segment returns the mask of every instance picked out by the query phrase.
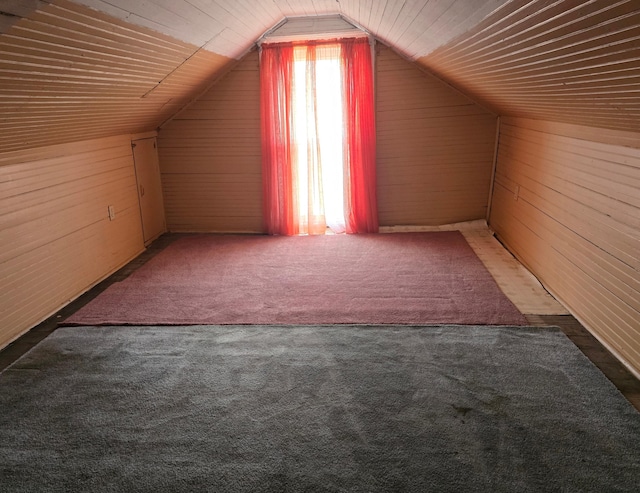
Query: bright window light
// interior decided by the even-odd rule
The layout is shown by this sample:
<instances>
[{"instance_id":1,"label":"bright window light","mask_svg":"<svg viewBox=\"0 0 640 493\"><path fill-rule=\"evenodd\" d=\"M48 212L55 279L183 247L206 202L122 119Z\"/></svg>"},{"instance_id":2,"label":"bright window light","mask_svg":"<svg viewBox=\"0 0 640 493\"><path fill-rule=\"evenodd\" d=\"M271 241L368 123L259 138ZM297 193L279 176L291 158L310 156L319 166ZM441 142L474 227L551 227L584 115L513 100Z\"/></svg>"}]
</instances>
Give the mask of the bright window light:
<instances>
[{"instance_id":1,"label":"bright window light","mask_svg":"<svg viewBox=\"0 0 640 493\"><path fill-rule=\"evenodd\" d=\"M295 143L297 151L297 174L301 222L308 224L309 216L321 216L323 208L327 226L337 233L345 230L344 212L343 161L343 117L341 69L339 57L339 46L318 46L315 67L315 99L311 79L307 79L306 47L302 46L295 49L294 99ZM320 192L310 197L309 190L314 188Z\"/></svg>"}]
</instances>

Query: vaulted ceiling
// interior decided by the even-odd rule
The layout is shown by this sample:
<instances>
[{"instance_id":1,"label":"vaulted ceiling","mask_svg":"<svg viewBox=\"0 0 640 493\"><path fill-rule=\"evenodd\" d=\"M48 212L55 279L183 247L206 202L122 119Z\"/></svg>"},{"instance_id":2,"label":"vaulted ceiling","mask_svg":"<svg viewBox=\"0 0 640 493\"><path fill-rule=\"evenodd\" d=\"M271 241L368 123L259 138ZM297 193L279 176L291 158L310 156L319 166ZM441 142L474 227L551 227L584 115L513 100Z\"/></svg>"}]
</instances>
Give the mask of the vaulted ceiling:
<instances>
[{"instance_id":1,"label":"vaulted ceiling","mask_svg":"<svg viewBox=\"0 0 640 493\"><path fill-rule=\"evenodd\" d=\"M257 38L287 17L339 14L499 114L574 123L640 132L640 0L170 0L0 0L0 152L108 135L154 129L208 87L254 45Z\"/></svg>"},{"instance_id":2,"label":"vaulted ceiling","mask_svg":"<svg viewBox=\"0 0 640 493\"><path fill-rule=\"evenodd\" d=\"M142 1L120 0L75 0L80 3L136 24L148 27L222 55L235 58L243 54L259 36L286 17L341 14L373 33L382 41L397 48L409 57L418 58L466 31L508 0L318 0L152 0Z\"/></svg>"}]
</instances>

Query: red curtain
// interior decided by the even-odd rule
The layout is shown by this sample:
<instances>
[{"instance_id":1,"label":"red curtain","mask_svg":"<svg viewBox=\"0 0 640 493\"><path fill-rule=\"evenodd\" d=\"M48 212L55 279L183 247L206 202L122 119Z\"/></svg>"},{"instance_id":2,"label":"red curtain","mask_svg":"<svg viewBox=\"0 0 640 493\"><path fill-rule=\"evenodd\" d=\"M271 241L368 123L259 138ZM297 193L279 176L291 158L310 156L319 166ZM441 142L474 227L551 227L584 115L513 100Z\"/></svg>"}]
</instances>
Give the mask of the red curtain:
<instances>
[{"instance_id":1,"label":"red curtain","mask_svg":"<svg viewBox=\"0 0 640 493\"><path fill-rule=\"evenodd\" d=\"M293 88L294 66L294 44L267 44L262 46L261 59L261 110L263 177L263 202L265 229L268 234L293 235L303 233L315 234L320 231L310 231L306 225L301 225L298 211L301 204L297 204L295 160L296 147L294 141ZM371 50L368 39L335 40L330 43L340 45L340 52L343 86L342 92L344 123L343 153L344 167L345 224L347 233L378 232L375 161L375 123L373 77ZM314 55L315 50L309 50L308 54Z\"/></svg>"},{"instance_id":2,"label":"red curtain","mask_svg":"<svg viewBox=\"0 0 640 493\"><path fill-rule=\"evenodd\" d=\"M346 208L345 212L346 232L351 233L369 233L378 231L378 219L376 189L376 146L375 107L371 50L368 39L347 39L342 41L343 92L345 141L344 152Z\"/></svg>"},{"instance_id":3,"label":"red curtain","mask_svg":"<svg viewBox=\"0 0 640 493\"><path fill-rule=\"evenodd\" d=\"M296 198L294 192L295 176L291 163L294 157L293 134L292 90L294 65L293 46L267 46L262 47L260 77L261 115L263 198L263 212L266 232L270 234L293 235L298 234L298 220Z\"/></svg>"}]
</instances>

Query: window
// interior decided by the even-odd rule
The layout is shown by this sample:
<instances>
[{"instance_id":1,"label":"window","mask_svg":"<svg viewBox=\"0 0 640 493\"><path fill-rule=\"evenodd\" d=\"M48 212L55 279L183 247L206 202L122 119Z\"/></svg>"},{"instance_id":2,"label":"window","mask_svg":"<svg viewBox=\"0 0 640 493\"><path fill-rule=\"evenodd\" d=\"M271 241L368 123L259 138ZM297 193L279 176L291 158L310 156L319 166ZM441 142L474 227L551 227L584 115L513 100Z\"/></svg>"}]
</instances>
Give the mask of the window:
<instances>
[{"instance_id":1,"label":"window","mask_svg":"<svg viewBox=\"0 0 640 493\"><path fill-rule=\"evenodd\" d=\"M328 226L338 231L357 232L377 231L377 207L375 201L375 130L371 51L367 38L300 44L285 43L261 46L261 110L265 227L270 234L323 234Z\"/></svg>"},{"instance_id":2,"label":"window","mask_svg":"<svg viewBox=\"0 0 640 493\"><path fill-rule=\"evenodd\" d=\"M327 227L338 233L345 232L344 208L343 123L342 87L339 44L314 47L316 53L310 54L307 46L294 47L293 113L294 127L294 159L292 164L296 169L298 212L301 226L309 232L320 232Z\"/></svg>"}]
</instances>

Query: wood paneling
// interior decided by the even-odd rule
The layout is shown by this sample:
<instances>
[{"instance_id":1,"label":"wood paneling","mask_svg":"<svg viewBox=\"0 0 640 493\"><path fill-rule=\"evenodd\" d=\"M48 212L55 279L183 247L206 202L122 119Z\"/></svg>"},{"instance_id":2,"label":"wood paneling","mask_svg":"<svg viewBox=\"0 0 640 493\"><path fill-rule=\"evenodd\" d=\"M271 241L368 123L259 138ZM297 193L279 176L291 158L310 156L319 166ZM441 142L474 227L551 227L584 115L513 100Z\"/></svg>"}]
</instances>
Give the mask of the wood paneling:
<instances>
[{"instance_id":1,"label":"wood paneling","mask_svg":"<svg viewBox=\"0 0 640 493\"><path fill-rule=\"evenodd\" d=\"M419 62L496 113L620 130L640 132L640 11L636 0L595 0L587 2L576 0L444 0L440 2L391 0L380 1L286 0L253 3L224 0L209 2L150 0L135 3L128 0L58 0L48 1L9 2L9 21L3 23L0 38L0 152L104 136L155 129L197 96L236 58L241 58L260 35L288 16L338 14L358 24L411 60L419 57Z\"/></svg>"},{"instance_id":2,"label":"wood paneling","mask_svg":"<svg viewBox=\"0 0 640 493\"><path fill-rule=\"evenodd\" d=\"M167 222L170 231L262 232L262 196L258 52L254 51L245 57L240 63L205 94L160 130L158 142Z\"/></svg>"},{"instance_id":3,"label":"wood paneling","mask_svg":"<svg viewBox=\"0 0 640 493\"><path fill-rule=\"evenodd\" d=\"M385 47L381 47L377 60L378 204L381 225L430 225L485 218L495 145L496 117ZM219 83L161 130L159 142L161 167L168 227L172 231L262 231L262 200L258 54L254 52L248 56Z\"/></svg>"},{"instance_id":4,"label":"wood paneling","mask_svg":"<svg viewBox=\"0 0 640 493\"><path fill-rule=\"evenodd\" d=\"M0 152L97 137L155 129L198 95L236 58L243 56L260 35L288 16L338 14L357 23L410 59L414 59L499 114L586 125L640 132L640 11L636 0L596 1L562 0L444 0L440 2L391 0L361 2L324 0L280 0L252 3L224 0L209 2L150 0L135 3L128 0L55 0L48 2L32 0L27 2L10 2L0 38Z\"/></svg>"},{"instance_id":5,"label":"wood paneling","mask_svg":"<svg viewBox=\"0 0 640 493\"><path fill-rule=\"evenodd\" d=\"M231 60L147 29L139 28L67 1L57 0L52 4L39 3L40 8L13 24L0 38L0 152L23 149L99 137L152 130L171 116L210 83L213 75Z\"/></svg>"},{"instance_id":6,"label":"wood paneling","mask_svg":"<svg viewBox=\"0 0 640 493\"><path fill-rule=\"evenodd\" d=\"M129 22L159 31L175 38L232 58L240 58L260 36L286 17L309 16L339 14L363 27L388 44L395 46L407 57L417 58L430 52L470 29L507 0L420 0L408 2L404 0L271 0L267 2L254 1L220 0L207 2L187 0L146 0L142 3L129 0L74 0Z\"/></svg>"},{"instance_id":7,"label":"wood paneling","mask_svg":"<svg viewBox=\"0 0 640 493\"><path fill-rule=\"evenodd\" d=\"M376 63L377 75L377 151L379 219L382 226L403 225L435 225L484 218L486 214L496 138L496 117L437 79L421 70L415 64L405 60L388 48L380 46Z\"/></svg>"},{"instance_id":8,"label":"wood paneling","mask_svg":"<svg viewBox=\"0 0 640 493\"><path fill-rule=\"evenodd\" d=\"M627 133L607 144L603 135L596 142L592 137L595 129L520 119L505 119L502 124L495 186L491 216L491 225L505 243L558 298L598 337L640 373L640 194L640 133L635 140L636 148L621 146L618 141L628 139Z\"/></svg>"},{"instance_id":9,"label":"wood paneling","mask_svg":"<svg viewBox=\"0 0 640 493\"><path fill-rule=\"evenodd\" d=\"M420 59L421 63L501 114L537 119L640 132L640 7L637 0L595 0L587 2L576 0L550 2L546 0L515 0L504 5L471 31Z\"/></svg>"},{"instance_id":10,"label":"wood paneling","mask_svg":"<svg viewBox=\"0 0 640 493\"><path fill-rule=\"evenodd\" d=\"M143 244L134 168L129 135L0 155L0 211L0 278L2 282L0 301L0 348L128 261L143 250ZM109 221L108 205L114 205L116 219Z\"/></svg>"}]
</instances>

